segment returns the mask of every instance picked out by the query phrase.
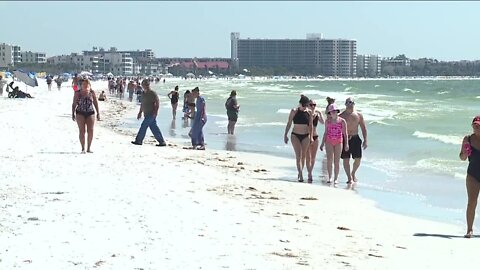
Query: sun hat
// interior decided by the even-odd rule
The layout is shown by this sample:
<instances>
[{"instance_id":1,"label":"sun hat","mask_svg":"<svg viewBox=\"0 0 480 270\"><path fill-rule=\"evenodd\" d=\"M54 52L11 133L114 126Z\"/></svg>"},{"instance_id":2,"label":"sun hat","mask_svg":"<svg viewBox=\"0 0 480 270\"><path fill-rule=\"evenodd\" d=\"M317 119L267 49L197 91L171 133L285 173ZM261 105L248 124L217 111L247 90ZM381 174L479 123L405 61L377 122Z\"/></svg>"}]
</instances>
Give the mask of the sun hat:
<instances>
[{"instance_id":1,"label":"sun hat","mask_svg":"<svg viewBox=\"0 0 480 270\"><path fill-rule=\"evenodd\" d=\"M472 121L472 124L475 124L480 125L480 115L478 115L474 117Z\"/></svg>"},{"instance_id":2,"label":"sun hat","mask_svg":"<svg viewBox=\"0 0 480 270\"><path fill-rule=\"evenodd\" d=\"M329 113L333 111L337 111L335 112L340 113L340 111L335 103L331 104L327 107L327 113Z\"/></svg>"}]
</instances>

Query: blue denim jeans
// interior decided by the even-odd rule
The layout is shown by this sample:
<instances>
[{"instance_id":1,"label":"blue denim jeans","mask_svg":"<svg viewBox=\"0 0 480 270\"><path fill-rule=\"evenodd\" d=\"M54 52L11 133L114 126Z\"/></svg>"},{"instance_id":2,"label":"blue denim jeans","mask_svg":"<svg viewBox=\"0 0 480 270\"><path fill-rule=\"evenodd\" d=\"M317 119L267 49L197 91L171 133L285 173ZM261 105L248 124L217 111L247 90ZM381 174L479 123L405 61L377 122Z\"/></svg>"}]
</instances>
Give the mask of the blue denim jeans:
<instances>
[{"instance_id":1,"label":"blue denim jeans","mask_svg":"<svg viewBox=\"0 0 480 270\"><path fill-rule=\"evenodd\" d=\"M153 115L145 115L144 119L139 130L135 140L138 143L142 143L144 139L146 134L147 128L151 128L150 129L154 136L156 140L160 143L165 143L164 139L160 130L156 122L156 118L153 117Z\"/></svg>"}]
</instances>

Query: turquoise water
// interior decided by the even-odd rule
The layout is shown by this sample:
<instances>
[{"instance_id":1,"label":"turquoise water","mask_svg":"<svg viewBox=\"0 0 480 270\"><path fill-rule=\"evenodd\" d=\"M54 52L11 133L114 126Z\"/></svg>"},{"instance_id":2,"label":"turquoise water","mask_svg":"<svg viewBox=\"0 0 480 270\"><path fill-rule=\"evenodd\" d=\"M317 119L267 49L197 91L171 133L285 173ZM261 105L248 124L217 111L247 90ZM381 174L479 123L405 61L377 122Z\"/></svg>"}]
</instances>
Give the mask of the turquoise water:
<instances>
[{"instance_id":1,"label":"turquoise water","mask_svg":"<svg viewBox=\"0 0 480 270\"><path fill-rule=\"evenodd\" d=\"M292 158L292 181L296 176L291 144L283 144L283 134L290 109L297 105L301 93L315 100L322 111L326 105L325 97L329 96L335 98L340 108L344 108L344 100L348 97L354 97L358 111L362 112L367 124L369 147L364 153L363 163L358 173L361 182L354 190L361 195L375 200L381 208L409 215L462 224L464 219L465 197L464 182L467 164L459 160L458 155L463 136L471 132L471 118L480 112L480 80L373 80L345 81L241 80L181 80L152 85L161 98L162 105L158 121L160 127L166 138L184 139L188 142L188 125L182 124L180 107L176 121L172 121L170 104L166 95L175 85L179 85L181 93L198 85L207 103L208 122L204 130L208 148L264 153ZM224 104L231 90L236 90L240 109L239 121L236 126L236 135L232 137L226 134L227 121ZM315 170L318 182L324 153L319 152ZM342 168L340 181L346 181ZM133 127L138 128L139 123L132 120ZM319 134L324 128L319 126Z\"/></svg>"}]
</instances>

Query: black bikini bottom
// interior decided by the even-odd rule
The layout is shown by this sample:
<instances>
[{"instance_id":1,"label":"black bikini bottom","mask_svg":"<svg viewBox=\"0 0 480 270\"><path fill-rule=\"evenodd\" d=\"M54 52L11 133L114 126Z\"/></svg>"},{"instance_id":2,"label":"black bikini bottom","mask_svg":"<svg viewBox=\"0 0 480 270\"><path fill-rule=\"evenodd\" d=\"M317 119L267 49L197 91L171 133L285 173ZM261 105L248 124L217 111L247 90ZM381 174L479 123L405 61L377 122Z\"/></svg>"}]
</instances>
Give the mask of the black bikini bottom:
<instances>
[{"instance_id":1,"label":"black bikini bottom","mask_svg":"<svg viewBox=\"0 0 480 270\"><path fill-rule=\"evenodd\" d=\"M291 134L297 137L301 143L305 138L306 138L310 135L308 133L306 134L299 134L292 132Z\"/></svg>"},{"instance_id":2,"label":"black bikini bottom","mask_svg":"<svg viewBox=\"0 0 480 270\"><path fill-rule=\"evenodd\" d=\"M81 115L85 117L86 118L87 118L92 115L95 114L95 111L85 112L80 111L76 111L76 113Z\"/></svg>"}]
</instances>

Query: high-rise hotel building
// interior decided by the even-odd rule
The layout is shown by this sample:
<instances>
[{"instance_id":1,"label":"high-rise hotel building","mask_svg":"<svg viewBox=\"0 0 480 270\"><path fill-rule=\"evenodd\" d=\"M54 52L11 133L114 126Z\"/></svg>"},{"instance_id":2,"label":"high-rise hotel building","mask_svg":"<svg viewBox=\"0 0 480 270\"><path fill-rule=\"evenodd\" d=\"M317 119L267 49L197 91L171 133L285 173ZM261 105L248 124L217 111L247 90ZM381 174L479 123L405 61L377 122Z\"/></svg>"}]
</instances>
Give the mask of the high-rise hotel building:
<instances>
[{"instance_id":1,"label":"high-rise hotel building","mask_svg":"<svg viewBox=\"0 0 480 270\"><path fill-rule=\"evenodd\" d=\"M324 39L321 34L307 34L307 39L240 39L240 33L231 33L231 59L233 67L239 69L246 69L254 67L263 68L283 68L294 72L316 74L326 76L353 77L356 76L356 40L338 39Z\"/></svg>"}]
</instances>

